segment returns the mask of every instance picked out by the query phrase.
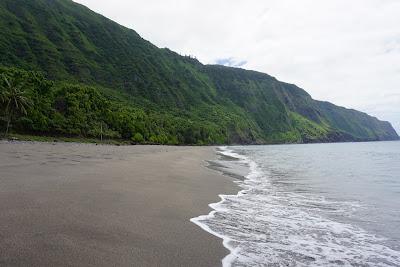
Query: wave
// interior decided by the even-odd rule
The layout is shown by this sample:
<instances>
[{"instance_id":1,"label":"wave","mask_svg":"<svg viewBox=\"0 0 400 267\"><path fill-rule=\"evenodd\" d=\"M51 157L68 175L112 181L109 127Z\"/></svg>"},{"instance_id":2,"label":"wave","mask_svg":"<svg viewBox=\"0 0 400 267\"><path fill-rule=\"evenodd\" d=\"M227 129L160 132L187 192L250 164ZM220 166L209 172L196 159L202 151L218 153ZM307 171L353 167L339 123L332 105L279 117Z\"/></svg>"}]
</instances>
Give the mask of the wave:
<instances>
[{"instance_id":1,"label":"wave","mask_svg":"<svg viewBox=\"0 0 400 267\"><path fill-rule=\"evenodd\" d=\"M219 152L227 156L236 158L238 162L249 166L249 173L244 181L236 181L242 189L237 195L220 195L221 201L209 205L214 210L208 214L190 220L206 231L222 239L224 245L231 253L222 260L223 267L234 266L378 266L400 266L400 252L385 245L385 239L374 235L356 226L336 221L321 215L328 212L331 214L348 212L357 207L357 203L352 203L328 200L322 197L305 193L301 194L288 191L280 190L270 182L267 170L261 168L256 162L246 155L240 154L227 147L221 147Z\"/></svg>"}]
</instances>

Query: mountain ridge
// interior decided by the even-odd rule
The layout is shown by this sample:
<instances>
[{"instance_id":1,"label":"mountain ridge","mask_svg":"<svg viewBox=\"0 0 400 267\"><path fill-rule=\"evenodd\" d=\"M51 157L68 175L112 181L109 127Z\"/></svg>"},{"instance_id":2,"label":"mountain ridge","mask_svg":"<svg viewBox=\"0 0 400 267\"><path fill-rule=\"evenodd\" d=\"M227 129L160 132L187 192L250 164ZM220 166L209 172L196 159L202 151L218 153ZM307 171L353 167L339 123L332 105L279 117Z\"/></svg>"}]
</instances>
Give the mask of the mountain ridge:
<instances>
[{"instance_id":1,"label":"mountain ridge","mask_svg":"<svg viewBox=\"0 0 400 267\"><path fill-rule=\"evenodd\" d=\"M165 135L167 139L176 139L178 143L240 143L244 144L257 143L280 143L391 140L395 140L399 138L390 123L381 121L364 113L335 105L328 102L315 100L305 91L295 85L282 82L267 74L260 72L216 65L204 65L194 58L182 56L166 48L159 48L144 39L135 31L110 20L84 6L69 0L2 0L0 4L0 28L3 33L0 39L0 63L5 67L12 67L43 72L46 79L53 81L57 84L64 83L88 85L94 87L109 99L114 99L112 106L126 104L128 110L134 107L137 112L144 112L150 121L146 131L134 126L128 134L108 120L107 125L112 131L118 132L120 137L133 139L137 132L148 142L153 135L155 141ZM190 135L172 122L173 130L163 129L155 118L150 119L155 113L165 121L186 119L189 128L205 128L201 140L180 137L180 135ZM23 131L54 134L65 134L69 129L57 130L57 127L44 128L38 131L21 123L17 128ZM53 116L66 115L56 109L56 99L50 99ZM90 135L86 129L74 129L77 135ZM85 118L84 123L86 128L95 127ZM99 115L95 120L106 121Z\"/></svg>"}]
</instances>

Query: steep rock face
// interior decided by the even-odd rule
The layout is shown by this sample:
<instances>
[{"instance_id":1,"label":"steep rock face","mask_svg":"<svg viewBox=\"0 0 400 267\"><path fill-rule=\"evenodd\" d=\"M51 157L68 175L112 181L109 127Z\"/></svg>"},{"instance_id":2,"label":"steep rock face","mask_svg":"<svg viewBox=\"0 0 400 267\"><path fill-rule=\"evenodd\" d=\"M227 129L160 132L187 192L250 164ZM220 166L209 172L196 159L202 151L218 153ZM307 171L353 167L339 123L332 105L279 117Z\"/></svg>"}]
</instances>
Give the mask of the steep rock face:
<instances>
[{"instance_id":1,"label":"steep rock face","mask_svg":"<svg viewBox=\"0 0 400 267\"><path fill-rule=\"evenodd\" d=\"M266 74L235 68L202 64L195 59L181 56L167 49L160 49L140 37L135 31L128 29L69 0L1 0L0 5L0 64L6 66L13 66L25 69L43 71L48 78L57 81L77 82L111 89L129 95L129 104L145 109L180 116L199 123L206 122L225 129L227 143L315 142L348 141L394 140L399 138L390 123L381 121L364 113L336 106L330 103L313 100L309 94L297 86L281 82Z\"/></svg>"}]
</instances>

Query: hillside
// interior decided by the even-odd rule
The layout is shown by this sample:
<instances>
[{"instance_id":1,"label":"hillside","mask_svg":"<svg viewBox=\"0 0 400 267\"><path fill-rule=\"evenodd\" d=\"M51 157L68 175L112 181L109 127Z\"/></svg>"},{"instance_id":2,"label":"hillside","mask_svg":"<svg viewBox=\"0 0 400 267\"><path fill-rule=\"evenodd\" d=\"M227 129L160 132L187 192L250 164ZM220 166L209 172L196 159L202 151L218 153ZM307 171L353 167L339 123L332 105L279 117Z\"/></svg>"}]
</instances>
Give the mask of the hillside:
<instances>
[{"instance_id":1,"label":"hillside","mask_svg":"<svg viewBox=\"0 0 400 267\"><path fill-rule=\"evenodd\" d=\"M13 129L19 132L44 135L99 136L99 131L104 128L109 138L131 139L136 142L143 142L177 144L258 143L308 142L391 140L399 138L390 123L381 121L364 113L339 107L327 102L314 101L302 88L281 82L266 74L241 69L202 64L195 59L181 56L168 49L160 49L140 37L135 31L128 29L69 0L0 0L0 55L1 73L15 80L23 80L29 86L29 96L35 104L26 115L14 122Z\"/></svg>"}]
</instances>

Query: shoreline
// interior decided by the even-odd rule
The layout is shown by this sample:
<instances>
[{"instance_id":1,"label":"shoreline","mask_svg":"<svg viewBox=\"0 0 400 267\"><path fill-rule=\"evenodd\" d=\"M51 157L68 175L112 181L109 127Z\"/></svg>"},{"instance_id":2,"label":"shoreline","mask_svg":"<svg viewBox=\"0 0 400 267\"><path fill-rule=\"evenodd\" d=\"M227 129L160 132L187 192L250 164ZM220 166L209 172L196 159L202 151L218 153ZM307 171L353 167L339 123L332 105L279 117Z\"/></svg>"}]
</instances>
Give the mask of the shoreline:
<instances>
[{"instance_id":1,"label":"shoreline","mask_svg":"<svg viewBox=\"0 0 400 267\"><path fill-rule=\"evenodd\" d=\"M137 143L133 141L122 139L108 139L100 140L99 138L81 137L71 137L59 135L60 136L33 135L13 133L8 137L0 136L0 142L29 142L52 143L71 143L90 144L103 145L126 146L134 146L138 145L143 146L174 146L207 147L230 146L251 146L268 145L272 146L281 145L311 145L326 144L330 143L334 144L347 143L360 143L383 142L400 142L400 138L391 140L369 140L349 141L327 142L302 142L284 143L286 142L278 143L280 142L245 144L176 144L162 144L147 142L141 143Z\"/></svg>"},{"instance_id":2,"label":"shoreline","mask_svg":"<svg viewBox=\"0 0 400 267\"><path fill-rule=\"evenodd\" d=\"M387 203L369 202L368 194L352 200L352 190L345 191L340 188L339 194L333 195L321 193L316 183L324 180L322 174L331 179L336 176L337 168L329 170L330 158L326 157L320 161L321 172L315 174L304 171L309 167L306 158L290 165L286 161L295 155L300 159L304 154L304 147L298 147L297 152L287 148L267 148L269 153L263 148L234 150L224 146L225 156L220 158L216 165L225 168L233 164L249 166L250 171L244 181L237 182L241 189L236 195L220 195L221 201L209 205L214 210L208 214L192 218L193 222L206 231L222 239L224 246L232 252L223 259L223 267L229 266L281 264L286 265L296 264L321 265L378 264L397 264L399 259L398 242L398 232L395 227L378 228L382 222L391 222L387 225L395 225L397 218L393 216L396 199L390 200L383 198ZM392 162L398 154L395 147L379 149L377 143L367 149L363 144L353 149L353 158L364 159L363 155L370 159L386 159ZM310 156L314 163L318 157L328 149L340 161L342 154L341 146L322 148L310 146ZM372 204L379 205L385 211L373 216L355 212ZM372 183L377 180L372 180L383 172L378 171L366 180L359 180L357 185L361 184L365 188L365 182ZM395 174L396 168L389 169L392 164L385 165L388 175L393 181L397 178ZM354 178L351 166L349 172L341 172L344 180ZM299 178L298 188L284 181L295 181L298 174ZM388 195L393 196L397 192L386 189ZM277 169L269 169L267 164L273 164ZM327 250L319 250L322 244ZM339 188L332 187L331 193ZM234 162L234 156L241 160ZM289 172L294 169L299 172ZM298 162L304 163L299 167ZM339 162L336 166L344 165ZM238 169L232 168L233 173ZM311 185L307 191L307 184ZM339 218L338 213L343 214Z\"/></svg>"},{"instance_id":3,"label":"shoreline","mask_svg":"<svg viewBox=\"0 0 400 267\"><path fill-rule=\"evenodd\" d=\"M222 240L205 231L189 220L194 217L211 212L209 204L218 201L218 194L235 194L240 190L231 177L223 175L207 167L207 160L216 159L215 147L135 146L98 146L91 144L65 143L0 142L0 187L2 191L0 206L0 218L2 222L0 233L3 237L0 243L0 262L5 265L116 266L214 266L221 265L221 260L230 252L222 245Z\"/></svg>"},{"instance_id":4,"label":"shoreline","mask_svg":"<svg viewBox=\"0 0 400 267\"><path fill-rule=\"evenodd\" d=\"M203 222L214 218L216 214L224 210L223 206L225 202L229 201L230 198L240 196L246 193L250 189L245 186L245 182L256 172L256 164L247 158L233 152L228 152L221 149L217 149L216 153L219 157L218 161L209 161L209 168L219 171L222 175L231 177L237 180L236 184L239 190L234 194L219 194L220 201L209 205L212 211L207 214L202 215L192 218L191 221L205 231L221 239L222 239L224 247L231 252L222 259L222 266L224 267L231 266L236 258L240 257L237 252L237 248L230 244L233 240L229 236L219 233L215 230L211 229L208 224ZM247 171L243 171L243 165L241 169L237 168L244 164ZM229 162L233 162L233 164L228 164Z\"/></svg>"}]
</instances>

